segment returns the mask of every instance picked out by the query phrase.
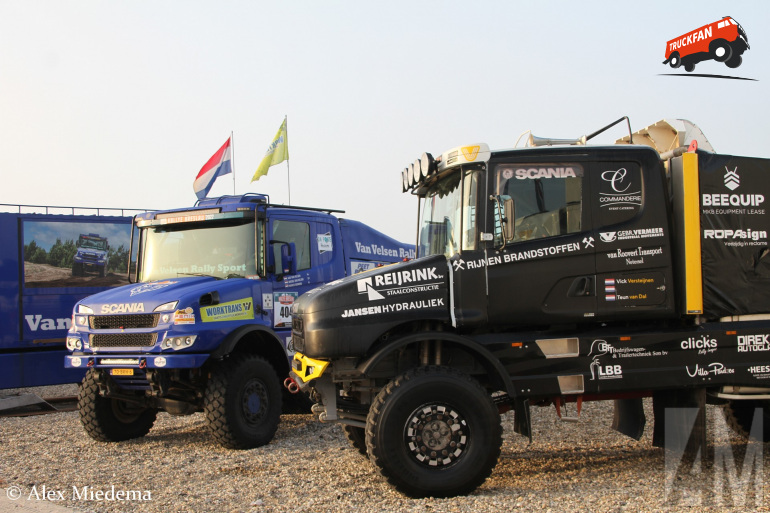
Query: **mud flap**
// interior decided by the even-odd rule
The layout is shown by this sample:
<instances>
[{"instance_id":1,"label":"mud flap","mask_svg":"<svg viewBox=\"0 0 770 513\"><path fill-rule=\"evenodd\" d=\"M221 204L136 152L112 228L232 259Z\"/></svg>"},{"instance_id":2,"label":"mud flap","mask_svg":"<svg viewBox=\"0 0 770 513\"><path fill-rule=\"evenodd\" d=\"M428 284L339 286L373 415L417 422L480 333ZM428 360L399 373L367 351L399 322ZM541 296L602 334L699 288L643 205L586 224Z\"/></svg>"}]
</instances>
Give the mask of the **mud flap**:
<instances>
[{"instance_id":1,"label":"mud flap","mask_svg":"<svg viewBox=\"0 0 770 513\"><path fill-rule=\"evenodd\" d=\"M514 432L521 435L529 438L530 443L532 443L532 437L531 422L529 400L514 400Z\"/></svg>"},{"instance_id":2,"label":"mud flap","mask_svg":"<svg viewBox=\"0 0 770 513\"><path fill-rule=\"evenodd\" d=\"M679 391L660 391L653 394L654 427L653 438L653 445L657 447L664 447L686 457L697 458L699 454L706 455L706 389L695 389Z\"/></svg>"},{"instance_id":3,"label":"mud flap","mask_svg":"<svg viewBox=\"0 0 770 513\"><path fill-rule=\"evenodd\" d=\"M636 398L634 399L619 399L614 401L614 412L613 416L612 429L636 440L640 440L643 434L646 423L646 418L644 412L642 398Z\"/></svg>"}]
</instances>

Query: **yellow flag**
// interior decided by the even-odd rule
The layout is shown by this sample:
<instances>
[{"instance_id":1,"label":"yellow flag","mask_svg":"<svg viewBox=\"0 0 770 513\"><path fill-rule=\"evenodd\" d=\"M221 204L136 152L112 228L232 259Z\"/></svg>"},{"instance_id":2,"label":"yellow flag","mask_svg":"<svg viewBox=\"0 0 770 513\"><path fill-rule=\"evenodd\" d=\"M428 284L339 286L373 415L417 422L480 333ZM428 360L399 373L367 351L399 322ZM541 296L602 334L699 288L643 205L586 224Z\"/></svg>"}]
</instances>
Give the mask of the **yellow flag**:
<instances>
[{"instance_id":1,"label":"yellow flag","mask_svg":"<svg viewBox=\"0 0 770 513\"><path fill-rule=\"evenodd\" d=\"M267 174L270 167L289 159L287 132L287 122L285 118L277 133L264 156L250 182L255 181Z\"/></svg>"}]
</instances>

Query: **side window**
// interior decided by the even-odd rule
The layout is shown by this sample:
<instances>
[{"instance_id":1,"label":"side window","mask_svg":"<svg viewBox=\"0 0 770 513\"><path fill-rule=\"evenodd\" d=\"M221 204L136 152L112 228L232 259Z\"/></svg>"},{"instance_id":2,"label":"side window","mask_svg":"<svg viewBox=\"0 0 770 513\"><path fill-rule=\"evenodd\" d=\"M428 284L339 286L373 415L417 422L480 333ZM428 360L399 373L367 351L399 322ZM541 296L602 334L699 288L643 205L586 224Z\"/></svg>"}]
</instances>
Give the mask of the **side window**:
<instances>
[{"instance_id":1,"label":"side window","mask_svg":"<svg viewBox=\"0 0 770 513\"><path fill-rule=\"evenodd\" d=\"M275 220L273 223L273 231L271 240L289 243L294 243L297 254L297 270L309 269L311 265L310 248L310 231L308 223L283 220ZM280 263L281 259L280 245L276 243L273 247L274 262Z\"/></svg>"},{"instance_id":2,"label":"side window","mask_svg":"<svg viewBox=\"0 0 770 513\"><path fill-rule=\"evenodd\" d=\"M599 176L599 198L600 222L603 227L619 223L635 217L642 207L642 186L641 169L638 164L627 162L599 162L598 166Z\"/></svg>"},{"instance_id":3,"label":"side window","mask_svg":"<svg viewBox=\"0 0 770 513\"><path fill-rule=\"evenodd\" d=\"M513 242L517 242L574 233L581 232L583 167L577 164L498 164L495 169L496 177L496 194L514 199L514 233ZM501 243L501 230L499 224L499 216L495 215L495 234L496 244Z\"/></svg>"}]
</instances>

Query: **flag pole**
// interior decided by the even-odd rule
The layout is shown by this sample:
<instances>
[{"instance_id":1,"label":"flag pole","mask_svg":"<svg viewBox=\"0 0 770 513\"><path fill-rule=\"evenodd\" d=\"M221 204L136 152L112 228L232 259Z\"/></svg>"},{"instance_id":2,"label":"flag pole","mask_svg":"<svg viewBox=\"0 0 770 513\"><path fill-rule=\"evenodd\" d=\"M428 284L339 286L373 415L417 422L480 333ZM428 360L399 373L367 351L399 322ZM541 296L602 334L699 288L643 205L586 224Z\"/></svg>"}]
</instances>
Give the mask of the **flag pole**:
<instances>
[{"instance_id":1,"label":"flag pole","mask_svg":"<svg viewBox=\"0 0 770 513\"><path fill-rule=\"evenodd\" d=\"M233 195L237 194L236 193L235 176L234 153L234 137L232 129L231 131L230 141L231 149L231 169L233 177Z\"/></svg>"},{"instance_id":2,"label":"flag pole","mask_svg":"<svg viewBox=\"0 0 770 513\"><path fill-rule=\"evenodd\" d=\"M287 165L287 171L288 193L288 204L291 205L290 179L290 168L288 155L286 159ZM287 115L285 115L285 122L286 139L285 144L288 149L288 128Z\"/></svg>"}]
</instances>

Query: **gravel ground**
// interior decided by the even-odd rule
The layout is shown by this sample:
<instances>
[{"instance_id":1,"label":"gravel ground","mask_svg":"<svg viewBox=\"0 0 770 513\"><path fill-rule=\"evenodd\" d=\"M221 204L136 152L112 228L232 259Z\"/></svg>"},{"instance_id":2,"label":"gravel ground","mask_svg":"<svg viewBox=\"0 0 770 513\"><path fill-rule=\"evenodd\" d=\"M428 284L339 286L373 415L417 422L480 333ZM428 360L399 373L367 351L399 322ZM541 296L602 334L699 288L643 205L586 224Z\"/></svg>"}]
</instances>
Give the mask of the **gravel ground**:
<instances>
[{"instance_id":1,"label":"gravel ground","mask_svg":"<svg viewBox=\"0 0 770 513\"><path fill-rule=\"evenodd\" d=\"M80 511L113 512L222 512L341 511L476 512L518 509L525 511L729 511L768 510L770 480L764 482L764 468L770 468L768 457L758 458L756 473L741 472L746 443L731 436L724 425L718 408L709 407L708 416L712 447L724 454L734 454L735 468L708 465L700 474L682 474L673 479L671 491L666 493L665 452L651 447L652 405L647 401L648 431L639 443L611 430L612 403L585 403L579 423L557 422L553 408L533 408L534 443L513 433L513 413L503 414L504 442L499 463L486 483L469 496L446 499L410 499L393 490L378 474L373 465L350 446L339 426L318 423L312 415L283 415L276 437L269 445L246 452L222 449L208 433L202 414L178 418L162 413L149 435L141 439L115 444L95 442L82 431L77 412L0 420L0 490L19 490L21 500L0 502L0 512L13 511L9 505L35 500L33 489L42 497L42 488L62 492L64 499L55 503ZM83 500L84 486L95 492L128 490L142 492L146 500ZM73 386L55 389L57 394L73 393ZM722 495L714 490L721 477L725 484ZM74 486L82 498L74 496Z\"/></svg>"}]
</instances>

